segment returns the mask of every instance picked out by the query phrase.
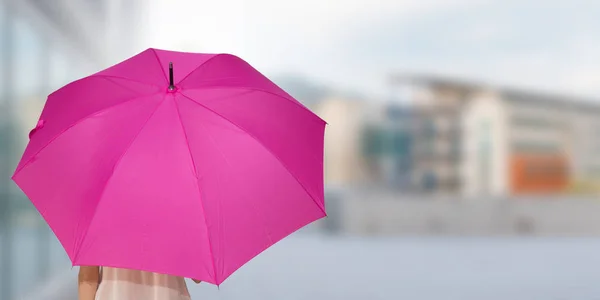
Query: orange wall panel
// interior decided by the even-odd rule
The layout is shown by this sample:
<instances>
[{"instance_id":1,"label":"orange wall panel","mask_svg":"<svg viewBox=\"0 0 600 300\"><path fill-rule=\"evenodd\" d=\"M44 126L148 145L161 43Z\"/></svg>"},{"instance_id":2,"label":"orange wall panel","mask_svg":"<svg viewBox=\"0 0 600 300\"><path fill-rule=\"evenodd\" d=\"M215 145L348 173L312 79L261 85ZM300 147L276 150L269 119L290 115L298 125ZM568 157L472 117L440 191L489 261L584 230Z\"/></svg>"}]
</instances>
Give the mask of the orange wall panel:
<instances>
[{"instance_id":1,"label":"orange wall panel","mask_svg":"<svg viewBox=\"0 0 600 300\"><path fill-rule=\"evenodd\" d=\"M510 167L509 178L512 194L529 194L552 193L560 193L565 191L568 186L570 180L569 175L568 161L565 155L551 154L514 154L510 160Z\"/></svg>"}]
</instances>

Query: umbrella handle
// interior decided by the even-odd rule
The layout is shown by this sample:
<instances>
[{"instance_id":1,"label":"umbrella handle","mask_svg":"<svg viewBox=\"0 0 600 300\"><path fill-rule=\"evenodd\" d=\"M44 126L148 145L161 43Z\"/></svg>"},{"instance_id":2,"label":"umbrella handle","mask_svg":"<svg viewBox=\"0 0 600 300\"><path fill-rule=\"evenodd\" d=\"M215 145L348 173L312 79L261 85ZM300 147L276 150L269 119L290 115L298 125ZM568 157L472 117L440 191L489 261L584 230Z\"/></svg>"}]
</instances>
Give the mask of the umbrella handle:
<instances>
[{"instance_id":1,"label":"umbrella handle","mask_svg":"<svg viewBox=\"0 0 600 300\"><path fill-rule=\"evenodd\" d=\"M171 91L175 89L173 75L173 64L171 61L169 64L169 90L171 90Z\"/></svg>"}]
</instances>

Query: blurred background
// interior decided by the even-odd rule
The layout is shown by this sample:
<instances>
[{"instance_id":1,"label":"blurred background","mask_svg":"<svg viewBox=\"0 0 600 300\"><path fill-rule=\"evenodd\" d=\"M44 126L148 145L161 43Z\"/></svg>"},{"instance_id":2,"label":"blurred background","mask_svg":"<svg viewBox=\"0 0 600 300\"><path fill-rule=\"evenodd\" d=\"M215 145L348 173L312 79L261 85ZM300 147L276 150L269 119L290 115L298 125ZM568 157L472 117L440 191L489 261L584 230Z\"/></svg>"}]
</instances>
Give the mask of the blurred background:
<instances>
[{"instance_id":1,"label":"blurred background","mask_svg":"<svg viewBox=\"0 0 600 300\"><path fill-rule=\"evenodd\" d=\"M47 94L69 82L101 70L150 47L193 52L227 52L241 56L330 123L326 133L325 172L328 217L282 241L253 260L221 286L189 285L194 299L402 299L524 299L594 299L600 295L600 155L600 5L598 1L353 0L305 1L245 0L198 1L186 0L0 0L0 276L0 300L27 299L76 299L76 272L55 237L24 195L9 179L27 142L27 133L36 123Z\"/></svg>"}]
</instances>

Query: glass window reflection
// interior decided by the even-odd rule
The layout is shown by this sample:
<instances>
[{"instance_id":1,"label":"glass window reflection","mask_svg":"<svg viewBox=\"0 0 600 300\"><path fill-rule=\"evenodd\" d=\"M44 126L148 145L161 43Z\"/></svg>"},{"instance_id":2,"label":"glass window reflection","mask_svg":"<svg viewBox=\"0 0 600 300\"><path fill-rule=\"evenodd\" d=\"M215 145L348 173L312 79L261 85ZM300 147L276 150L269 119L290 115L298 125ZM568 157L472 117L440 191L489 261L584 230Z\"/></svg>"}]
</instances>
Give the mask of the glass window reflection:
<instances>
[{"instance_id":1,"label":"glass window reflection","mask_svg":"<svg viewBox=\"0 0 600 300\"><path fill-rule=\"evenodd\" d=\"M52 48L49 54L50 62L50 66L49 87L51 90L55 90L67 84L71 78L68 60L66 56L62 50L57 47L52 47Z\"/></svg>"},{"instance_id":2,"label":"glass window reflection","mask_svg":"<svg viewBox=\"0 0 600 300\"><path fill-rule=\"evenodd\" d=\"M39 67L42 63L41 58L42 58L41 51L43 51L43 46L41 38L33 29L30 25L20 18L15 18L14 22L13 31L14 40L12 43L14 56L14 87L15 95L19 100L36 96L39 93L42 86L39 74Z\"/></svg>"},{"instance_id":3,"label":"glass window reflection","mask_svg":"<svg viewBox=\"0 0 600 300\"><path fill-rule=\"evenodd\" d=\"M5 23L7 19L6 16L6 10L2 1L0 1L0 104L2 101L3 95L3 91L5 90L3 74L5 63L5 53L7 45L9 44L5 42L5 38L4 34L6 29L6 25Z\"/></svg>"}]
</instances>

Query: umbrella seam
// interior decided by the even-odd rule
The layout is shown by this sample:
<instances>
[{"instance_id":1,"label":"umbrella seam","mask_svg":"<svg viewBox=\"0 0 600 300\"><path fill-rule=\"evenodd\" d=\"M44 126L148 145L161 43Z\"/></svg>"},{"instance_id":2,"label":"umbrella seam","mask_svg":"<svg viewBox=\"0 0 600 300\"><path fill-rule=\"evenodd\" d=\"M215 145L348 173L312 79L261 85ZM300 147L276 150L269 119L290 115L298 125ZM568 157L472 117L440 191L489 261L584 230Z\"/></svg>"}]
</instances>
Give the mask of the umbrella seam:
<instances>
[{"instance_id":1,"label":"umbrella seam","mask_svg":"<svg viewBox=\"0 0 600 300\"><path fill-rule=\"evenodd\" d=\"M327 122L312 112L307 107L300 103L291 96L285 96L263 89L256 88L250 87L238 87L243 88L250 89L267 93L283 98L299 106L305 110L316 116L319 120L327 124ZM254 69L250 64L239 57L231 54L221 53L220 54L216 54L205 61L189 73L181 80L176 84L179 85L183 84L185 80L195 72L199 70L200 68L208 63L214 59L223 56L229 56L234 57L242 61L247 64ZM267 81L273 84L287 94L285 91L275 84L272 81L265 77ZM203 88L186 88L186 90L201 89ZM212 86L217 88L222 87L232 87L230 86ZM262 75L260 72L256 71L257 72Z\"/></svg>"},{"instance_id":2,"label":"umbrella seam","mask_svg":"<svg viewBox=\"0 0 600 300\"><path fill-rule=\"evenodd\" d=\"M307 108L300 104L295 102L288 98L283 96L276 93L270 92L270 91L258 88L246 87L239 87L233 86L235 87L221 86L212 86L214 87L204 88L199 88L187 89L190 90L196 90L198 91L215 88L216 89L223 88L236 89L244 91L253 92L263 92L287 100L299 106L300 108L305 110L310 114L315 117L320 121L327 125L327 122L326 122ZM317 160L317 158L313 157L311 158Z\"/></svg>"},{"instance_id":3,"label":"umbrella seam","mask_svg":"<svg viewBox=\"0 0 600 300\"><path fill-rule=\"evenodd\" d=\"M155 85L150 83L144 82L139 81L122 77L118 76L108 75L101 75L97 73L96 73L73 81L64 85L56 90L52 92L48 95L48 98L60 91L70 86L78 83L84 80L92 78L96 78L109 77L118 78L126 80L130 80L130 81L142 84L150 85L158 87L160 87L159 85Z\"/></svg>"},{"instance_id":4,"label":"umbrella seam","mask_svg":"<svg viewBox=\"0 0 600 300\"><path fill-rule=\"evenodd\" d=\"M231 55L222 53L220 54L215 54L202 63L191 71L184 77L179 81L175 84L180 85L187 79L187 78L197 71L203 66L207 64L209 62L218 57L222 56Z\"/></svg>"},{"instance_id":5,"label":"umbrella seam","mask_svg":"<svg viewBox=\"0 0 600 300\"><path fill-rule=\"evenodd\" d=\"M204 221L207 235L207 239L209 244L209 248L213 270L215 282L218 282L217 274L215 264L215 258L214 256L212 242L210 237L210 233L208 229L208 224L206 220L207 216L203 201L202 193L201 192L198 174L197 172L195 160L192 153L188 138L187 133L183 124L179 107L177 104L177 101L174 101L175 107L178 115L178 119L185 139L189 155L193 165L193 169L195 177L195 181L198 191L200 199L200 202L204 216Z\"/></svg>"},{"instance_id":6,"label":"umbrella seam","mask_svg":"<svg viewBox=\"0 0 600 300\"><path fill-rule=\"evenodd\" d=\"M116 170L125 156L148 123L157 111L166 98L166 93L163 98L156 106L148 117L141 126L137 133L133 137L121 155L117 160L114 165L110 174L104 184L104 187L99 197L91 219L81 240L75 252L73 263L79 258L81 251L81 247L84 243L87 237L90 228L95 218L97 210L106 191L108 185Z\"/></svg>"},{"instance_id":7,"label":"umbrella seam","mask_svg":"<svg viewBox=\"0 0 600 300\"><path fill-rule=\"evenodd\" d=\"M203 123L199 123L203 128L207 134L210 139L212 143L219 152L225 161L226 165L232 170L234 169L231 163L217 142L214 137L206 127ZM264 215L258 213L256 206L253 201L249 201L253 211L257 218L261 218L263 220L262 224L265 235L269 238L269 242L273 245L273 239L272 234L268 228L266 223ZM232 177L236 175L235 172L232 172Z\"/></svg>"},{"instance_id":8,"label":"umbrella seam","mask_svg":"<svg viewBox=\"0 0 600 300\"><path fill-rule=\"evenodd\" d=\"M263 92L287 100L305 110L314 116L323 123L328 124L328 123L305 106L297 101L292 96L291 98L286 96L275 93L266 89L258 88L254 87L234 86L209 86L207 87L186 88L185 90L203 90L210 89L231 88L242 89L254 91Z\"/></svg>"},{"instance_id":9,"label":"umbrella seam","mask_svg":"<svg viewBox=\"0 0 600 300\"><path fill-rule=\"evenodd\" d=\"M117 80L122 80L129 81L127 80L129 79L116 77L96 76L96 78L100 78L110 82L118 86L134 93L138 93L140 91L137 91L126 85L125 85ZM156 86L148 84L149 86L157 88L159 86ZM135 82L138 83L140 82Z\"/></svg>"},{"instance_id":10,"label":"umbrella seam","mask_svg":"<svg viewBox=\"0 0 600 300\"><path fill-rule=\"evenodd\" d=\"M168 85L169 81L162 65L162 63L155 49L151 48L151 50L153 53L156 59L162 74L165 79L165 81Z\"/></svg>"},{"instance_id":11,"label":"umbrella seam","mask_svg":"<svg viewBox=\"0 0 600 300\"><path fill-rule=\"evenodd\" d=\"M232 165L226 155L224 154L222 149L217 142L214 137L206 127L204 124L200 123L200 124L205 130L211 141L217 149L225 161L225 162L229 167L232 171L234 169ZM269 239L269 240L272 245L273 241L273 240L271 232L269 231L265 221L264 215L260 214L259 214L253 201L250 201L250 205L251 205L254 212L257 217L262 217L263 221L263 230ZM232 175L235 176L239 178L235 172L232 172Z\"/></svg>"},{"instance_id":12,"label":"umbrella seam","mask_svg":"<svg viewBox=\"0 0 600 300\"><path fill-rule=\"evenodd\" d=\"M276 158L279 162L290 174L304 190L307 194L326 216L326 212L323 206L322 207L319 203L308 190L305 186L281 159L278 155L277 155L259 139L244 128L223 115L208 107L194 100L186 95L183 92L179 93L190 101L198 105L220 117L237 127L255 140L272 155Z\"/></svg>"},{"instance_id":13,"label":"umbrella seam","mask_svg":"<svg viewBox=\"0 0 600 300\"><path fill-rule=\"evenodd\" d=\"M161 93L159 92L154 92L147 94L134 96L116 104L107 107L92 113L81 118L76 121L57 134L52 138L41 148L33 155L19 168L14 172L15 176L23 169L30 164L33 159L38 155L53 142L69 130L84 121L91 117L95 116L99 114L126 103L146 97L153 96Z\"/></svg>"},{"instance_id":14,"label":"umbrella seam","mask_svg":"<svg viewBox=\"0 0 600 300\"><path fill-rule=\"evenodd\" d=\"M109 78L125 80L141 84L145 85L149 85L154 87L158 87L161 88L161 86L159 85L148 82L145 82L128 78L119 76L109 75L94 74L87 77L85 78L98 78L111 79Z\"/></svg>"}]
</instances>

